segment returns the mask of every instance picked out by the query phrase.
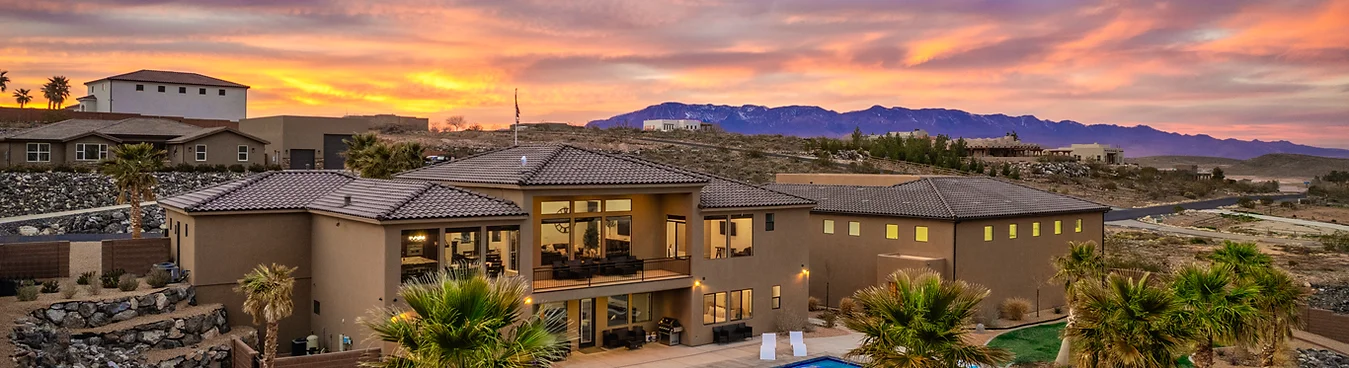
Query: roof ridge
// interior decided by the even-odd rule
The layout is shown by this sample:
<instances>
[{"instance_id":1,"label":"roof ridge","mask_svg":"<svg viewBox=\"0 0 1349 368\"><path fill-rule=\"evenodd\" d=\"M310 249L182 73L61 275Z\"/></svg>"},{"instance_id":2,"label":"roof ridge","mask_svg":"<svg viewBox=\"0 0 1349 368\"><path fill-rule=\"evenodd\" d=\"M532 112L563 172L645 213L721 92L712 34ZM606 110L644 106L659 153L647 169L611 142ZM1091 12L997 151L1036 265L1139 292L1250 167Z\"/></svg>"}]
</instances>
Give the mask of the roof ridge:
<instances>
[{"instance_id":1,"label":"roof ridge","mask_svg":"<svg viewBox=\"0 0 1349 368\"><path fill-rule=\"evenodd\" d=\"M677 167L656 162L623 154L616 154L576 147L569 144L563 144L562 146L576 149L587 152L593 153L610 157L654 168L673 171L682 175L686 175L695 177L702 176L708 176L709 174L697 172ZM702 180L707 178L698 178Z\"/></svg>"},{"instance_id":2,"label":"roof ridge","mask_svg":"<svg viewBox=\"0 0 1349 368\"><path fill-rule=\"evenodd\" d=\"M200 206L220 198L228 194L233 193L244 187L251 185L261 180L275 175L281 172L277 171L270 171L260 174L244 178L238 181L236 185L221 192L207 197L190 206L186 206L183 210L195 210ZM234 182L229 182L216 185L217 186L223 186Z\"/></svg>"},{"instance_id":3,"label":"roof ridge","mask_svg":"<svg viewBox=\"0 0 1349 368\"><path fill-rule=\"evenodd\" d=\"M382 220L387 218L392 214L423 194L436 185L434 183L426 182L419 183L420 189L412 193L405 198L401 199L398 203L391 207L387 210L382 212L375 216L378 219Z\"/></svg>"},{"instance_id":4,"label":"roof ridge","mask_svg":"<svg viewBox=\"0 0 1349 368\"><path fill-rule=\"evenodd\" d=\"M765 190L776 193L816 203L819 203L813 199L802 197L794 194L778 191L765 186L725 177L709 173L705 173L689 170L692 172L715 179L734 183L749 186L758 189Z\"/></svg>"},{"instance_id":5,"label":"roof ridge","mask_svg":"<svg viewBox=\"0 0 1349 368\"><path fill-rule=\"evenodd\" d=\"M956 214L954 210L944 196L941 191L930 178L922 178L918 180L927 182L934 192L941 203L943 208L945 208L952 218L959 218Z\"/></svg>"},{"instance_id":6,"label":"roof ridge","mask_svg":"<svg viewBox=\"0 0 1349 368\"><path fill-rule=\"evenodd\" d=\"M553 161L557 156L561 154L564 149L569 148L579 149L579 148L566 144L563 144L556 146L557 148L543 158L540 163L533 167L525 167L520 178L517 182L517 185L524 185L537 175L540 170L549 163ZM522 146L513 146L510 148L520 147ZM553 147L551 146L542 146L545 147Z\"/></svg>"},{"instance_id":7,"label":"roof ridge","mask_svg":"<svg viewBox=\"0 0 1349 368\"><path fill-rule=\"evenodd\" d=\"M513 146L509 147L496 148L455 159L445 161L423 166L413 169L394 174L393 177L397 177L402 175L425 170L438 166L469 159L493 153L507 150L513 148L520 146ZM419 179L403 179L406 180L421 180Z\"/></svg>"}]
</instances>

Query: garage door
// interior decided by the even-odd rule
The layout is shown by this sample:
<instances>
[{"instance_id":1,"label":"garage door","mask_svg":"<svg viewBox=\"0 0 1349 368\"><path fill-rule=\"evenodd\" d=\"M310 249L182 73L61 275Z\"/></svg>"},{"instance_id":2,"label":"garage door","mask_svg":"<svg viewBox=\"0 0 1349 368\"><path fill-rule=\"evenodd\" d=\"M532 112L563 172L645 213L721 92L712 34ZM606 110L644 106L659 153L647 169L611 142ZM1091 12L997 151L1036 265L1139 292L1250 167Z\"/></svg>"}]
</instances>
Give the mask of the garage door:
<instances>
[{"instance_id":1,"label":"garage door","mask_svg":"<svg viewBox=\"0 0 1349 368\"><path fill-rule=\"evenodd\" d=\"M311 149L290 149L290 169L315 169L315 151Z\"/></svg>"},{"instance_id":2,"label":"garage door","mask_svg":"<svg viewBox=\"0 0 1349 368\"><path fill-rule=\"evenodd\" d=\"M351 139L352 134L324 134L324 141L323 149L324 161L324 169L337 170L344 169L344 158L342 154L347 151L347 144L343 141Z\"/></svg>"}]
</instances>

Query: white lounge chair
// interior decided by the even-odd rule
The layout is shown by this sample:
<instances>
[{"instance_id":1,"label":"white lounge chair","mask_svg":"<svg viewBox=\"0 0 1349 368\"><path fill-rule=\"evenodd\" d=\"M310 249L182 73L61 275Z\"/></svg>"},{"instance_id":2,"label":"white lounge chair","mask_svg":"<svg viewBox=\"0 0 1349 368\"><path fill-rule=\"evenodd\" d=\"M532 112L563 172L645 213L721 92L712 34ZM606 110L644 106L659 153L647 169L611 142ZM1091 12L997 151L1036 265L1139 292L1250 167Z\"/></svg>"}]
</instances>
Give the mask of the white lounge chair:
<instances>
[{"instance_id":1,"label":"white lounge chair","mask_svg":"<svg viewBox=\"0 0 1349 368\"><path fill-rule=\"evenodd\" d=\"M790 331L789 334L790 340L793 350L793 355L798 357L802 357L807 355L807 351L806 346L804 343L803 332L799 331Z\"/></svg>"},{"instance_id":2,"label":"white lounge chair","mask_svg":"<svg viewBox=\"0 0 1349 368\"><path fill-rule=\"evenodd\" d=\"M762 341L760 349L760 360L775 360L776 352L776 333L764 333L762 336Z\"/></svg>"}]
</instances>

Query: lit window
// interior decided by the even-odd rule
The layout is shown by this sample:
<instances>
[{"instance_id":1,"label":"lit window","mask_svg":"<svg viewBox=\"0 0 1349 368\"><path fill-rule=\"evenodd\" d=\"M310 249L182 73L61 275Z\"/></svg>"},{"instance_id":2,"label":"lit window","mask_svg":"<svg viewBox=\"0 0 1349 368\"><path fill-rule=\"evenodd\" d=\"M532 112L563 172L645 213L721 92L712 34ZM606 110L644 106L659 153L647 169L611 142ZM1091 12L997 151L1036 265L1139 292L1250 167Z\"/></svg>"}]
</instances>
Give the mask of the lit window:
<instances>
[{"instance_id":1,"label":"lit window","mask_svg":"<svg viewBox=\"0 0 1349 368\"><path fill-rule=\"evenodd\" d=\"M238 145L238 155L237 160L240 162L244 162L248 161L248 157L249 149L247 145Z\"/></svg>"},{"instance_id":2,"label":"lit window","mask_svg":"<svg viewBox=\"0 0 1349 368\"><path fill-rule=\"evenodd\" d=\"M556 214L564 214L571 213L571 202L567 201L546 201L541 203L541 208L540 213L545 215Z\"/></svg>"},{"instance_id":3,"label":"lit window","mask_svg":"<svg viewBox=\"0 0 1349 368\"><path fill-rule=\"evenodd\" d=\"M915 241L920 242L928 242L928 227L924 226L915 226Z\"/></svg>"},{"instance_id":4,"label":"lit window","mask_svg":"<svg viewBox=\"0 0 1349 368\"><path fill-rule=\"evenodd\" d=\"M199 144L195 146L195 160L200 162L207 160L207 150L206 145Z\"/></svg>"},{"instance_id":5,"label":"lit window","mask_svg":"<svg viewBox=\"0 0 1349 368\"><path fill-rule=\"evenodd\" d=\"M1060 220L1056 220L1054 223L1054 234L1058 235L1062 233L1062 224Z\"/></svg>"},{"instance_id":6,"label":"lit window","mask_svg":"<svg viewBox=\"0 0 1349 368\"><path fill-rule=\"evenodd\" d=\"M27 162L50 162L51 156L51 148L50 143L26 143Z\"/></svg>"},{"instance_id":7,"label":"lit window","mask_svg":"<svg viewBox=\"0 0 1349 368\"><path fill-rule=\"evenodd\" d=\"M899 239L899 230L898 225L892 224L886 224L886 239Z\"/></svg>"},{"instance_id":8,"label":"lit window","mask_svg":"<svg viewBox=\"0 0 1349 368\"><path fill-rule=\"evenodd\" d=\"M574 201L573 208L573 213L593 213L600 212L601 200L580 200Z\"/></svg>"},{"instance_id":9,"label":"lit window","mask_svg":"<svg viewBox=\"0 0 1349 368\"><path fill-rule=\"evenodd\" d=\"M1040 222L1033 222L1032 225L1032 236L1035 237L1039 237L1040 235Z\"/></svg>"},{"instance_id":10,"label":"lit window","mask_svg":"<svg viewBox=\"0 0 1349 368\"><path fill-rule=\"evenodd\" d=\"M834 226L834 221L832 220L824 220L824 233L827 234L833 234L835 233Z\"/></svg>"},{"instance_id":11,"label":"lit window","mask_svg":"<svg viewBox=\"0 0 1349 368\"><path fill-rule=\"evenodd\" d=\"M604 205L605 207L605 212L624 212L632 210L631 199L614 199L610 200L606 200Z\"/></svg>"},{"instance_id":12,"label":"lit window","mask_svg":"<svg viewBox=\"0 0 1349 368\"><path fill-rule=\"evenodd\" d=\"M771 303L772 309L779 309L780 307L781 290L780 285L774 285L771 289Z\"/></svg>"},{"instance_id":13,"label":"lit window","mask_svg":"<svg viewBox=\"0 0 1349 368\"><path fill-rule=\"evenodd\" d=\"M1017 237L1017 224L1009 224L1009 239L1016 239Z\"/></svg>"},{"instance_id":14,"label":"lit window","mask_svg":"<svg viewBox=\"0 0 1349 368\"><path fill-rule=\"evenodd\" d=\"M852 236L860 236L860 223L855 221L850 221L849 224L849 235Z\"/></svg>"},{"instance_id":15,"label":"lit window","mask_svg":"<svg viewBox=\"0 0 1349 368\"><path fill-rule=\"evenodd\" d=\"M1075 232L1079 233L1082 232L1083 228L1083 223L1082 219L1077 219L1076 222L1075 228Z\"/></svg>"},{"instance_id":16,"label":"lit window","mask_svg":"<svg viewBox=\"0 0 1349 368\"><path fill-rule=\"evenodd\" d=\"M992 241L993 239L993 226L985 226L984 229L984 241Z\"/></svg>"}]
</instances>

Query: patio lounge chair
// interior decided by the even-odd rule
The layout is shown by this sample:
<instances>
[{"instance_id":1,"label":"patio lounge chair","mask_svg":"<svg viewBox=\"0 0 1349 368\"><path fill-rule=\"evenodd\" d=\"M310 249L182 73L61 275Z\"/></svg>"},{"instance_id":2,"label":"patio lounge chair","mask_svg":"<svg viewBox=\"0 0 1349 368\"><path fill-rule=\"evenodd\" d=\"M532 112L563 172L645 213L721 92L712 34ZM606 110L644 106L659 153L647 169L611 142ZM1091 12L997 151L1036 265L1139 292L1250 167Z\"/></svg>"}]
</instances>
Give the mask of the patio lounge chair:
<instances>
[{"instance_id":1,"label":"patio lounge chair","mask_svg":"<svg viewBox=\"0 0 1349 368\"><path fill-rule=\"evenodd\" d=\"M760 360L775 360L776 352L776 333L764 333L762 336L762 341L760 349Z\"/></svg>"},{"instance_id":2,"label":"patio lounge chair","mask_svg":"<svg viewBox=\"0 0 1349 368\"><path fill-rule=\"evenodd\" d=\"M807 351L804 342L803 335L802 331L790 331L789 334L790 338L790 342L792 346L793 350L793 355L798 357L802 357L807 355Z\"/></svg>"}]
</instances>

